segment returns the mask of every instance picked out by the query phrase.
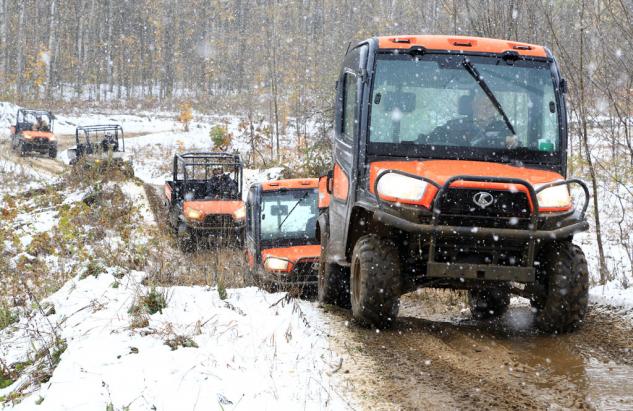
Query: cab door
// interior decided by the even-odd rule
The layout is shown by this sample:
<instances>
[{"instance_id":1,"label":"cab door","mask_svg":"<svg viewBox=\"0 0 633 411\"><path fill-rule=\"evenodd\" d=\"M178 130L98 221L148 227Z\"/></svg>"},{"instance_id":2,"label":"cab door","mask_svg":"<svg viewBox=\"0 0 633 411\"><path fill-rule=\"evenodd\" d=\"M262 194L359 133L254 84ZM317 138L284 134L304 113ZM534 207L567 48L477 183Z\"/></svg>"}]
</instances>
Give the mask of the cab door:
<instances>
[{"instance_id":1,"label":"cab door","mask_svg":"<svg viewBox=\"0 0 633 411\"><path fill-rule=\"evenodd\" d=\"M329 211L329 217L330 237L328 245L329 261L345 265L347 236L349 231L349 220L356 196L358 152L358 143L361 125L361 106L363 86L362 66L367 54L368 46L362 45L350 51L345 58L342 71L337 86L336 120L333 147L334 167L332 181L332 192Z\"/></svg>"},{"instance_id":2,"label":"cab door","mask_svg":"<svg viewBox=\"0 0 633 411\"><path fill-rule=\"evenodd\" d=\"M255 185L248 192L246 204L246 218L245 241L245 252L249 268L249 270L254 270L258 261L259 244L258 226L259 228L259 206L260 200L258 194L260 192Z\"/></svg>"}]
</instances>

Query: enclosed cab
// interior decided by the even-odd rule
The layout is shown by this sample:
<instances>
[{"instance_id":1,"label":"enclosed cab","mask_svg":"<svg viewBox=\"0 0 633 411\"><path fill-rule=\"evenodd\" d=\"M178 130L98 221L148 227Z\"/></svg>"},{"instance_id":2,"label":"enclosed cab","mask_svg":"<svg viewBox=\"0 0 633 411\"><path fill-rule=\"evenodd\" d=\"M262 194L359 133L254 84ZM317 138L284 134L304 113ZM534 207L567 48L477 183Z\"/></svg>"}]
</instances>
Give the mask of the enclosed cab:
<instances>
[{"instance_id":1,"label":"enclosed cab","mask_svg":"<svg viewBox=\"0 0 633 411\"><path fill-rule=\"evenodd\" d=\"M252 185L248 193L246 205L247 214L246 251L249 269L259 283L270 289L285 289L294 288L309 294L316 289L317 277L320 252L319 237L317 231L317 220L320 214L319 201L319 180L315 178L270 181Z\"/></svg>"},{"instance_id":2,"label":"enclosed cab","mask_svg":"<svg viewBox=\"0 0 633 411\"><path fill-rule=\"evenodd\" d=\"M166 181L164 187L165 203L168 208L168 219L176 234L180 247L188 251L203 242L212 246L238 244L242 244L245 224L245 205L242 198L243 169L239 154L193 152L174 155L172 181Z\"/></svg>"},{"instance_id":3,"label":"enclosed cab","mask_svg":"<svg viewBox=\"0 0 633 411\"><path fill-rule=\"evenodd\" d=\"M70 165L82 164L86 167L93 167L104 168L112 164L126 175L133 176L134 174L132 162L125 150L125 142L123 129L120 125L114 124L108 125L99 125L81 126L77 127L75 133L76 145L67 150Z\"/></svg>"},{"instance_id":4,"label":"enclosed cab","mask_svg":"<svg viewBox=\"0 0 633 411\"><path fill-rule=\"evenodd\" d=\"M53 132L53 123L56 117L49 111L37 110L19 109L17 112L15 125L10 127L11 139L11 148L21 156L34 152L49 156L51 158L56 158L57 154L57 139Z\"/></svg>"},{"instance_id":5,"label":"enclosed cab","mask_svg":"<svg viewBox=\"0 0 633 411\"><path fill-rule=\"evenodd\" d=\"M511 41L455 36L399 36L371 38L353 47L345 57L337 84L334 166L327 185L333 197L327 212L318 220L324 250L319 278L319 298L322 303L351 304L353 315L362 324L388 327L397 317L400 296L421 286L468 290L471 311L476 318L497 317L508 308L511 293L529 298L536 313L535 324L545 331L566 332L581 324L587 308L588 271L582 250L572 243L573 234L588 229L585 213L590 198L586 185L578 179L567 179L567 124L564 94L567 86L550 51L541 46Z\"/></svg>"}]
</instances>

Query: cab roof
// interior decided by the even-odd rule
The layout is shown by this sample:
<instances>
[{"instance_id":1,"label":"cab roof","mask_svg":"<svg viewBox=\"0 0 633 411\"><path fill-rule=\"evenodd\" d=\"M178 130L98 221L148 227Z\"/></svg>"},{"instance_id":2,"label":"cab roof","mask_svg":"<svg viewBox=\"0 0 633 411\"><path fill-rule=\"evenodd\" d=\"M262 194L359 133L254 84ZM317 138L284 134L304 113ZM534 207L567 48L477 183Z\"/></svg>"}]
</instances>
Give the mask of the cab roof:
<instances>
[{"instance_id":1,"label":"cab roof","mask_svg":"<svg viewBox=\"0 0 633 411\"><path fill-rule=\"evenodd\" d=\"M297 189L314 188L318 188L318 178L303 178L299 179L288 179L272 181L262 182L262 191L275 191L283 189Z\"/></svg>"},{"instance_id":2,"label":"cab roof","mask_svg":"<svg viewBox=\"0 0 633 411\"><path fill-rule=\"evenodd\" d=\"M421 47L431 50L439 50L499 54L508 51L515 52L522 56L539 57L548 57L547 50L542 46L525 43L505 40L466 36L424 35L402 35L398 36L389 36L377 37L378 43L380 49L408 49L412 47Z\"/></svg>"}]
</instances>

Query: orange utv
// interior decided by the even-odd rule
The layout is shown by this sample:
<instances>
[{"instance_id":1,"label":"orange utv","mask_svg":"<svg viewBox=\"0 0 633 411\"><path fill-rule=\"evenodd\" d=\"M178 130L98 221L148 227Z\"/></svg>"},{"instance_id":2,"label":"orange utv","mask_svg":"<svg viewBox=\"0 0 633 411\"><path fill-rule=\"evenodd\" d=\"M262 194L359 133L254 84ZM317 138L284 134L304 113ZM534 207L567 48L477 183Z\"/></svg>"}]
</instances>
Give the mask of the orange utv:
<instances>
[{"instance_id":1,"label":"orange utv","mask_svg":"<svg viewBox=\"0 0 633 411\"><path fill-rule=\"evenodd\" d=\"M56 158L57 154L57 140L53 132L53 122L55 117L50 111L19 109L16 116L16 124L10 127L11 133L11 148L21 156L34 152L49 156L51 158Z\"/></svg>"},{"instance_id":2,"label":"orange utv","mask_svg":"<svg viewBox=\"0 0 633 411\"><path fill-rule=\"evenodd\" d=\"M312 295L316 291L317 277L320 253L319 236L317 232L317 220L321 211L327 206L328 193L319 193L319 180L315 178L304 178L272 181L254 184L249 190L246 203L247 217L247 225L245 238L247 258L249 269L258 283L268 289L277 290L286 290L295 289L304 295Z\"/></svg>"},{"instance_id":3,"label":"orange utv","mask_svg":"<svg viewBox=\"0 0 633 411\"><path fill-rule=\"evenodd\" d=\"M164 187L165 203L168 208L168 220L176 235L180 248L188 252L200 245L218 246L242 244L246 217L242 193L243 169L239 154L194 152L190 153L176 154L173 161L173 175L171 181L166 181Z\"/></svg>"},{"instance_id":4,"label":"orange utv","mask_svg":"<svg viewBox=\"0 0 633 411\"><path fill-rule=\"evenodd\" d=\"M566 83L551 52L545 47L520 42L460 36L397 36L371 38L356 45L345 56L337 83L333 156L335 162L327 184L332 197L328 210L320 217L318 225L323 249L318 282L319 302L351 306L354 319L363 324L382 328L393 324L398 313L400 296L421 287L467 290L471 312L476 319L498 317L508 309L511 294L526 297L532 304L535 325L546 332L567 332L582 324L588 305L588 269L582 250L571 241L575 233L589 229L585 214L590 196L586 185L578 179L567 179L567 120L565 102ZM581 201L575 202L571 194L573 186Z\"/></svg>"}]
</instances>

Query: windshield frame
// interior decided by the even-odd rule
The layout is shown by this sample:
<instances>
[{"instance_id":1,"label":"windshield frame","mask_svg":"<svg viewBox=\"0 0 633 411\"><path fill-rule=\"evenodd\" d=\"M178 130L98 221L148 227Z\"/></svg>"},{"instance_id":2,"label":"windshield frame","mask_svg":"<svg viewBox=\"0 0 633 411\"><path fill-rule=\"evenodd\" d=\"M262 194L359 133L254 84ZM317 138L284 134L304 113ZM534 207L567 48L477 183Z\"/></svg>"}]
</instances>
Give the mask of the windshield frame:
<instances>
[{"instance_id":1,"label":"windshield frame","mask_svg":"<svg viewBox=\"0 0 633 411\"><path fill-rule=\"evenodd\" d=\"M269 191L262 191L261 196L258 202L257 219L257 235L260 245L260 249L278 248L287 247L307 245L318 245L320 242L316 235L316 230L314 238L293 238L271 239L267 239L263 238L261 217L263 210L265 198L266 197L290 192L299 194L302 198L302 202L310 198L310 195L304 195L312 191L317 205L316 210L315 217L319 218L318 199L318 189L313 187L307 188L285 189Z\"/></svg>"},{"instance_id":2,"label":"windshield frame","mask_svg":"<svg viewBox=\"0 0 633 411\"><path fill-rule=\"evenodd\" d=\"M374 55L373 62L369 62L371 79L368 83L367 112L367 120L364 125L366 138L365 153L368 159L390 159L394 158L417 159L441 159L464 160L504 163L516 163L552 169L563 173L566 166L565 156L567 143L567 128L564 96L558 85L560 78L554 58L548 58L525 56L519 56L508 62L502 54L486 53L461 53L442 51L428 51L422 54L390 49L377 49ZM483 64L504 64L524 67L546 65L550 73L557 113L557 151L543 152L527 149L511 149L501 150L496 148L442 146L435 146L410 143L397 143L371 142L371 123L374 89L375 75L378 62L385 59L406 60L416 59L438 61L453 59L452 64L460 64L464 59L468 59L479 68Z\"/></svg>"}]
</instances>

